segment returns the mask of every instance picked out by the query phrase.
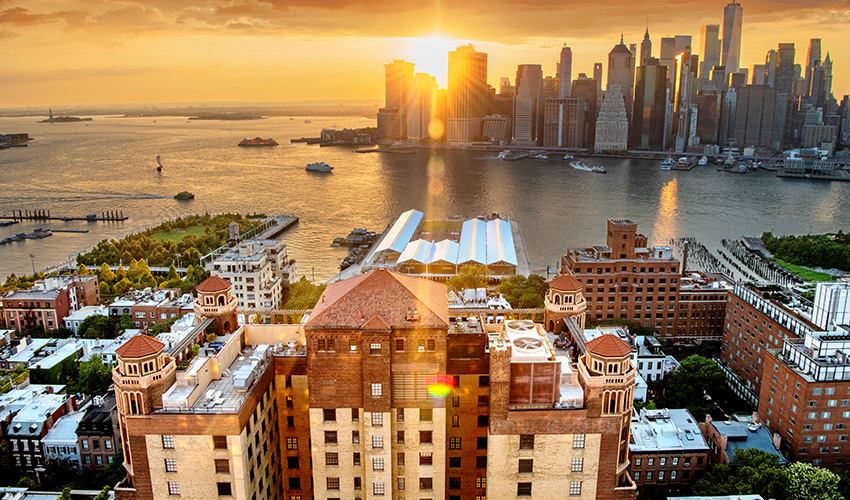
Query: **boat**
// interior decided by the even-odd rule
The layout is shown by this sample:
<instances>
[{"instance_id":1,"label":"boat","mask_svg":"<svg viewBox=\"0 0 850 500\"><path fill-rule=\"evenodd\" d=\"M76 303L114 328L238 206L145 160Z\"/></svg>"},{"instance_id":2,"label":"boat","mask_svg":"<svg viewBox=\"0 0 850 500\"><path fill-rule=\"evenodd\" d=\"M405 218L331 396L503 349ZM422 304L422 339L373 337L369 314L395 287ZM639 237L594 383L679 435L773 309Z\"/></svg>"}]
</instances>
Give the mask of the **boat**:
<instances>
[{"instance_id":1,"label":"boat","mask_svg":"<svg viewBox=\"0 0 850 500\"><path fill-rule=\"evenodd\" d=\"M542 153L540 153L536 155L532 158L544 160L548 160L549 159L548 156Z\"/></svg>"},{"instance_id":2,"label":"boat","mask_svg":"<svg viewBox=\"0 0 850 500\"><path fill-rule=\"evenodd\" d=\"M592 167L591 171L597 173L605 174L608 172L607 171L603 166L599 165L600 166L596 166Z\"/></svg>"},{"instance_id":3,"label":"boat","mask_svg":"<svg viewBox=\"0 0 850 500\"><path fill-rule=\"evenodd\" d=\"M186 191L183 191L178 193L178 194L174 196L174 199L179 200L187 200L194 199L194 194L190 192Z\"/></svg>"},{"instance_id":4,"label":"boat","mask_svg":"<svg viewBox=\"0 0 850 500\"><path fill-rule=\"evenodd\" d=\"M304 120L304 123L308 124L311 123L311 120L307 119L308 120Z\"/></svg>"},{"instance_id":5,"label":"boat","mask_svg":"<svg viewBox=\"0 0 850 500\"><path fill-rule=\"evenodd\" d=\"M306 171L327 172L331 172L335 168L331 166L324 162L317 162L306 165Z\"/></svg>"},{"instance_id":6,"label":"boat","mask_svg":"<svg viewBox=\"0 0 850 500\"><path fill-rule=\"evenodd\" d=\"M574 155L570 154L565 154L563 158L565 160L569 160L574 159Z\"/></svg>"},{"instance_id":7,"label":"boat","mask_svg":"<svg viewBox=\"0 0 850 500\"><path fill-rule=\"evenodd\" d=\"M676 164L676 168L687 168L690 166L690 162L688 158L686 157L681 157L677 160Z\"/></svg>"},{"instance_id":8,"label":"boat","mask_svg":"<svg viewBox=\"0 0 850 500\"><path fill-rule=\"evenodd\" d=\"M251 146L276 146L279 144L273 138L269 138L263 139L259 137L255 137L254 139L245 138L238 143L238 146L244 147Z\"/></svg>"},{"instance_id":9,"label":"boat","mask_svg":"<svg viewBox=\"0 0 850 500\"><path fill-rule=\"evenodd\" d=\"M706 156L702 156L699 161L698 164L700 166L706 166L708 163L708 157Z\"/></svg>"},{"instance_id":10,"label":"boat","mask_svg":"<svg viewBox=\"0 0 850 500\"><path fill-rule=\"evenodd\" d=\"M661 166L661 170L672 170L672 168L674 164L673 158L669 156L662 162Z\"/></svg>"},{"instance_id":11,"label":"boat","mask_svg":"<svg viewBox=\"0 0 850 500\"><path fill-rule=\"evenodd\" d=\"M156 157L157 169L158 172L162 172L162 171L164 167L161 163L160 159L160 155L157 155Z\"/></svg>"},{"instance_id":12,"label":"boat","mask_svg":"<svg viewBox=\"0 0 850 500\"><path fill-rule=\"evenodd\" d=\"M502 150L497 156L498 159L504 159L508 158L511 154L511 151L507 150Z\"/></svg>"},{"instance_id":13,"label":"boat","mask_svg":"<svg viewBox=\"0 0 850 500\"><path fill-rule=\"evenodd\" d=\"M734 157L731 152L729 152L724 162L724 168L726 169L730 169L734 166L736 161Z\"/></svg>"}]
</instances>

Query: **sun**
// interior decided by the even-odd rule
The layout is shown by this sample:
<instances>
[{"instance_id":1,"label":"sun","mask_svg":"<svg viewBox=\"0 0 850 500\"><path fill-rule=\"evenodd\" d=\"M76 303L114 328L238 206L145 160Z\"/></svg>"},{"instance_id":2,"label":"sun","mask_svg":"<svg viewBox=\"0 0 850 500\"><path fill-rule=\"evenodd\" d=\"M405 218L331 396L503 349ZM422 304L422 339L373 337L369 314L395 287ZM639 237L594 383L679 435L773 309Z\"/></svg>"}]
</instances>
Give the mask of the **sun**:
<instances>
[{"instance_id":1,"label":"sun","mask_svg":"<svg viewBox=\"0 0 850 500\"><path fill-rule=\"evenodd\" d=\"M415 71L427 73L435 77L439 86L445 89L447 80L448 52L455 49L459 46L468 43L464 41L450 39L438 36L433 37L411 38L400 39L404 45L404 50L399 52L404 54L404 59L415 64Z\"/></svg>"}]
</instances>

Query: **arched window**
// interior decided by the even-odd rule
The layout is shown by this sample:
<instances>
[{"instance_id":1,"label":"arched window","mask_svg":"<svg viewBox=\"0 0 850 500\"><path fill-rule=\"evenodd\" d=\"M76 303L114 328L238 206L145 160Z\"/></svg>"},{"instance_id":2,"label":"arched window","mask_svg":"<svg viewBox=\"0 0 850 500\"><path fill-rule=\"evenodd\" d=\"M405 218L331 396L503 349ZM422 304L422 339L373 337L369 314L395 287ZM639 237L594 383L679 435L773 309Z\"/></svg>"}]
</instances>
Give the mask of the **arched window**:
<instances>
[{"instance_id":1,"label":"arched window","mask_svg":"<svg viewBox=\"0 0 850 500\"><path fill-rule=\"evenodd\" d=\"M224 295L219 295L218 300L218 305L220 306L224 306L225 304L225 300Z\"/></svg>"}]
</instances>

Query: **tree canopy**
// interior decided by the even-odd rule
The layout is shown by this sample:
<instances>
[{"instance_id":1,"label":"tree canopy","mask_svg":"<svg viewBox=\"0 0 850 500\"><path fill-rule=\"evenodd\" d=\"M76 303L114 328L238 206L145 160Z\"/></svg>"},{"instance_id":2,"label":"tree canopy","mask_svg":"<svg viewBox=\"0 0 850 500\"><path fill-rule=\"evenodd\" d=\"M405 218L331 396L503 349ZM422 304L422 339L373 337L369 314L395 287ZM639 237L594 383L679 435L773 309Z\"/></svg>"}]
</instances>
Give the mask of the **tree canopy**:
<instances>
[{"instance_id":1,"label":"tree canopy","mask_svg":"<svg viewBox=\"0 0 850 500\"><path fill-rule=\"evenodd\" d=\"M92 396L104 394L108 389L112 383L112 373L110 367L102 363L102 357L98 354L93 354L89 360L81 363L78 374L79 379L77 385L77 391Z\"/></svg>"},{"instance_id":2,"label":"tree canopy","mask_svg":"<svg viewBox=\"0 0 850 500\"><path fill-rule=\"evenodd\" d=\"M665 379L666 384L663 397L666 408L687 408L697 420L702 420L705 416L715 405L705 397L725 386L724 377L716 362L710 359L694 354L682 360L677 371Z\"/></svg>"},{"instance_id":3,"label":"tree canopy","mask_svg":"<svg viewBox=\"0 0 850 500\"><path fill-rule=\"evenodd\" d=\"M504 295L505 299L515 308L542 308L544 305L544 298L549 288L548 284L542 276L532 274L527 277L520 275L512 276L497 286L497 291Z\"/></svg>"},{"instance_id":4,"label":"tree canopy","mask_svg":"<svg viewBox=\"0 0 850 500\"><path fill-rule=\"evenodd\" d=\"M793 236L775 236L769 232L762 234L762 241L768 250L777 258L796 265L813 267L834 268L850 272L850 235L840 231L833 234Z\"/></svg>"},{"instance_id":5,"label":"tree canopy","mask_svg":"<svg viewBox=\"0 0 850 500\"><path fill-rule=\"evenodd\" d=\"M481 265L464 265L459 268L457 274L447 280L447 286L456 290L461 291L467 289L473 289L485 287L487 284L487 271L485 267Z\"/></svg>"},{"instance_id":6,"label":"tree canopy","mask_svg":"<svg viewBox=\"0 0 850 500\"><path fill-rule=\"evenodd\" d=\"M104 315L92 315L83 320L78 329L78 334L81 338L94 339L113 339L118 336L118 331L116 321Z\"/></svg>"}]
</instances>

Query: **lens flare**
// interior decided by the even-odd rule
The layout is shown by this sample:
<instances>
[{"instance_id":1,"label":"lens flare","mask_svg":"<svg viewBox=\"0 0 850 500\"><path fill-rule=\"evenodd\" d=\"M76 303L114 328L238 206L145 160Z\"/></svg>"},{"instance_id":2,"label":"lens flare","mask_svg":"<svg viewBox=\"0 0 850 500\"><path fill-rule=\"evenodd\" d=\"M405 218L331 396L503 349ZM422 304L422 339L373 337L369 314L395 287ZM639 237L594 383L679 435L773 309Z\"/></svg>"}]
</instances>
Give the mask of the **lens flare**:
<instances>
[{"instance_id":1,"label":"lens flare","mask_svg":"<svg viewBox=\"0 0 850 500\"><path fill-rule=\"evenodd\" d=\"M425 380L429 393L433 396L443 398L449 395L455 384L454 378L446 375L428 375Z\"/></svg>"}]
</instances>

